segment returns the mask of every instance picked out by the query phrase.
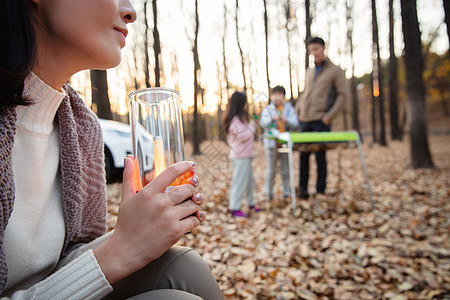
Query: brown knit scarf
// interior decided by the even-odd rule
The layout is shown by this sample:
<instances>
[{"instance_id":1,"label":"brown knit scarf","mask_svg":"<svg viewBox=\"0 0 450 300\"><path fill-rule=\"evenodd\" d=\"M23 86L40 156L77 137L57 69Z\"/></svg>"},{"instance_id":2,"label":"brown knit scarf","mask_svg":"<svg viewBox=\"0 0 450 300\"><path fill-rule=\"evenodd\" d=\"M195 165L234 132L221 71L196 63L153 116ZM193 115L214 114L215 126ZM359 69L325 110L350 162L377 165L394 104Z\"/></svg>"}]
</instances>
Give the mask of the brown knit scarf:
<instances>
[{"instance_id":1,"label":"brown knit scarf","mask_svg":"<svg viewBox=\"0 0 450 300\"><path fill-rule=\"evenodd\" d=\"M62 195L65 223L65 238L62 256L66 256L72 251L83 244L89 242L105 233L106 227L106 190L104 168L104 155L102 131L96 116L92 113L81 98L67 83L64 87L67 95L63 100L57 112L60 134L60 163L62 183ZM15 108L1 108L0 109L0 294L6 285L8 272L3 247L4 232L13 208L15 192L12 167L12 151L16 129L16 121L17 117Z\"/></svg>"}]
</instances>

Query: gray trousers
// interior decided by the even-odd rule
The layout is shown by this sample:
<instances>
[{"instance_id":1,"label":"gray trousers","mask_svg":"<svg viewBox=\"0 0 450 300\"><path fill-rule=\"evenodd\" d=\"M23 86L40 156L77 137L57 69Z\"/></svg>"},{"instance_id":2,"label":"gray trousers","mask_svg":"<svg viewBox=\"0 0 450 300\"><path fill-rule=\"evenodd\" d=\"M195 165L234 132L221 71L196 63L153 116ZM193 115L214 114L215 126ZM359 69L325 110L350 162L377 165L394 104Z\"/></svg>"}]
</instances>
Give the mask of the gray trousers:
<instances>
[{"instance_id":1,"label":"gray trousers","mask_svg":"<svg viewBox=\"0 0 450 300\"><path fill-rule=\"evenodd\" d=\"M280 160L280 172L282 177L282 181L283 191L282 190L283 197L287 197L290 195L289 168L288 153L278 153L277 148L265 148L267 169L266 170L265 183L266 199L269 200L273 198L273 191L275 175L277 168L277 161Z\"/></svg>"},{"instance_id":2,"label":"gray trousers","mask_svg":"<svg viewBox=\"0 0 450 300\"><path fill-rule=\"evenodd\" d=\"M232 160L233 166L233 174L231 182L231 187L229 207L230 210L241 210L241 201L245 194L248 206L255 206L254 197L254 190L255 182L252 165L252 158L237 158Z\"/></svg>"},{"instance_id":3,"label":"gray trousers","mask_svg":"<svg viewBox=\"0 0 450 300\"><path fill-rule=\"evenodd\" d=\"M223 299L223 296L218 285L205 261L193 250L185 247L174 246L160 257L142 269L125 278L113 285L114 291L103 299L137 299L141 300L145 299L160 300L196 300L203 299L208 300Z\"/></svg>"}]
</instances>

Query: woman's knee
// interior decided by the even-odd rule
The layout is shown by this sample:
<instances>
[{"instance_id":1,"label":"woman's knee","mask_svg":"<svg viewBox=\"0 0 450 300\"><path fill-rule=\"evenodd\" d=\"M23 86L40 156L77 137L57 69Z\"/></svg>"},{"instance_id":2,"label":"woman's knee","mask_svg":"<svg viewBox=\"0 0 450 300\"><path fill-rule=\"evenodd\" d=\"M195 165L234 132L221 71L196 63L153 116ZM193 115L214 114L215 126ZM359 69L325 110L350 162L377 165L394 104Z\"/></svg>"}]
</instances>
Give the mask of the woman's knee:
<instances>
[{"instance_id":1,"label":"woman's knee","mask_svg":"<svg viewBox=\"0 0 450 300\"><path fill-rule=\"evenodd\" d=\"M203 300L200 297L183 291L170 289L163 289L159 290L155 290L147 292L128 298L130 300L150 300L148 299L155 300Z\"/></svg>"},{"instance_id":2,"label":"woman's knee","mask_svg":"<svg viewBox=\"0 0 450 300\"><path fill-rule=\"evenodd\" d=\"M177 253L176 257L166 269L164 277L167 285L173 288L180 289L199 296L205 299L222 299L223 297L219 287L214 277L207 264L198 253L191 249L183 247L174 247L171 250Z\"/></svg>"}]
</instances>

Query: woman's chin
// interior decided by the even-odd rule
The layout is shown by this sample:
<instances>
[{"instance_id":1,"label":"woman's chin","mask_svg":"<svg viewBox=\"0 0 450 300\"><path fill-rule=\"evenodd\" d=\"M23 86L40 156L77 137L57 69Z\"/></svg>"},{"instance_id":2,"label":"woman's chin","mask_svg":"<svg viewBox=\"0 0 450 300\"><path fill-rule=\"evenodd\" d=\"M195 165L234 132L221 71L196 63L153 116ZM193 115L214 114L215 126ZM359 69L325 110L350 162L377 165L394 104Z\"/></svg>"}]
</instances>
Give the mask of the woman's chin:
<instances>
[{"instance_id":1,"label":"woman's chin","mask_svg":"<svg viewBox=\"0 0 450 300\"><path fill-rule=\"evenodd\" d=\"M96 59L93 67L89 68L90 69L106 69L113 68L119 65L121 61L121 55L120 51L117 53L105 53L105 55L100 57Z\"/></svg>"}]
</instances>

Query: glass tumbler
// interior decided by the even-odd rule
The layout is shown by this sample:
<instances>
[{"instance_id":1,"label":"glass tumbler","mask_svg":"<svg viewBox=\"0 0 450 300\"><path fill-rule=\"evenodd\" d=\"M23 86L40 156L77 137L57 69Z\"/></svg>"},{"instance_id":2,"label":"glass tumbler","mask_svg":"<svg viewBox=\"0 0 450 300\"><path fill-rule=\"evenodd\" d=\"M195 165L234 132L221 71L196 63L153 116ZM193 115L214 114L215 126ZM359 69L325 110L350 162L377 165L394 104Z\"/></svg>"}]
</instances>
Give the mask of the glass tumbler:
<instances>
[{"instance_id":1,"label":"glass tumbler","mask_svg":"<svg viewBox=\"0 0 450 300\"><path fill-rule=\"evenodd\" d=\"M172 164L184 160L185 156L184 148L183 127L180 103L180 99L178 91L166 88L148 88L131 92L128 97L130 104L130 121L132 137L132 146L135 169L134 175L137 192L150 182L157 176L167 167ZM189 178L193 174L185 174L174 181L170 186L175 186L186 183Z\"/></svg>"}]
</instances>

